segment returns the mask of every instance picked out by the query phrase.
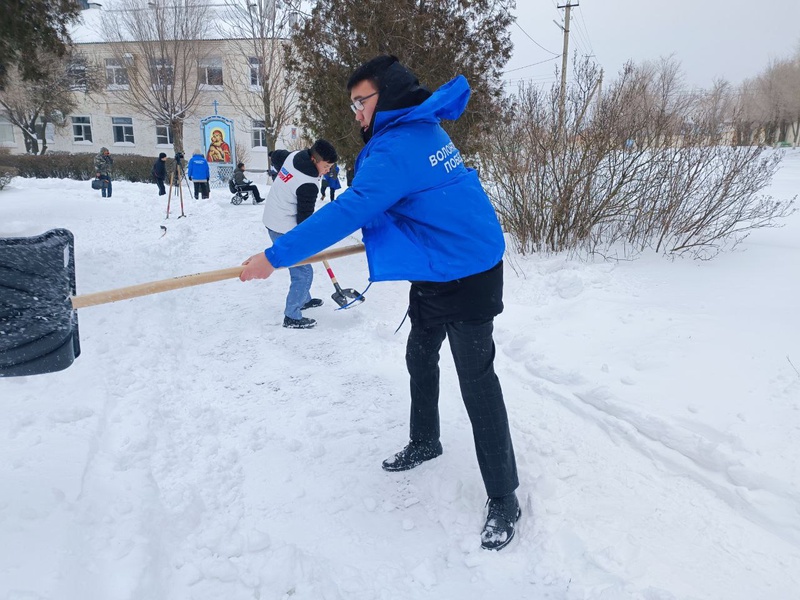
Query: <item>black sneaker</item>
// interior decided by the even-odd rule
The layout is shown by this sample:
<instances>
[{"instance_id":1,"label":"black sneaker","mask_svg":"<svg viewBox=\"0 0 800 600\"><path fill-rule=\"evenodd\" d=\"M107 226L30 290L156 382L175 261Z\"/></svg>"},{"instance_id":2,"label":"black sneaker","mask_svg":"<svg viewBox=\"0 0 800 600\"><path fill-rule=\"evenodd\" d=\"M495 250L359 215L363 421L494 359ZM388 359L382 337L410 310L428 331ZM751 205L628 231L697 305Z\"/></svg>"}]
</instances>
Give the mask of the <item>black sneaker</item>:
<instances>
[{"instance_id":1,"label":"black sneaker","mask_svg":"<svg viewBox=\"0 0 800 600\"><path fill-rule=\"evenodd\" d=\"M323 299L313 298L305 303L301 308L301 310L304 310L318 307L323 305Z\"/></svg>"},{"instance_id":2,"label":"black sneaker","mask_svg":"<svg viewBox=\"0 0 800 600\"><path fill-rule=\"evenodd\" d=\"M304 329L308 329L313 328L316 324L316 320L303 317L299 319L293 319L285 316L283 324L283 328Z\"/></svg>"},{"instance_id":3,"label":"black sneaker","mask_svg":"<svg viewBox=\"0 0 800 600\"><path fill-rule=\"evenodd\" d=\"M384 470L392 472L409 470L417 466L442 454L442 446L439 441L431 442L414 442L412 441L401 451L397 453L392 457L383 461L381 466Z\"/></svg>"},{"instance_id":4,"label":"black sneaker","mask_svg":"<svg viewBox=\"0 0 800 600\"><path fill-rule=\"evenodd\" d=\"M515 493L500 497L489 498L487 502L488 508L488 515L481 536L482 548L489 550L499 550L505 547L514 537L516 524L521 515L521 510Z\"/></svg>"}]
</instances>

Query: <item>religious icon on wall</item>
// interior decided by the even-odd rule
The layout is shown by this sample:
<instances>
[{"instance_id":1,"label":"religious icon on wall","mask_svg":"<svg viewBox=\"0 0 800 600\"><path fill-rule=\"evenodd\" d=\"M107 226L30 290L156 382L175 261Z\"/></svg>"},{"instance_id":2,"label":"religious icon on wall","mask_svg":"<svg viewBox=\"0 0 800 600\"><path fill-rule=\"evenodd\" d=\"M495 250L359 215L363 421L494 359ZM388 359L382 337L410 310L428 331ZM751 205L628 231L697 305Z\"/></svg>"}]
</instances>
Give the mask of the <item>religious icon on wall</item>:
<instances>
[{"instance_id":1,"label":"religious icon on wall","mask_svg":"<svg viewBox=\"0 0 800 600\"><path fill-rule=\"evenodd\" d=\"M207 146L208 148L206 158L208 162L212 162L231 163L231 153L229 144L226 141L225 131L219 127L214 127L211 131Z\"/></svg>"}]
</instances>

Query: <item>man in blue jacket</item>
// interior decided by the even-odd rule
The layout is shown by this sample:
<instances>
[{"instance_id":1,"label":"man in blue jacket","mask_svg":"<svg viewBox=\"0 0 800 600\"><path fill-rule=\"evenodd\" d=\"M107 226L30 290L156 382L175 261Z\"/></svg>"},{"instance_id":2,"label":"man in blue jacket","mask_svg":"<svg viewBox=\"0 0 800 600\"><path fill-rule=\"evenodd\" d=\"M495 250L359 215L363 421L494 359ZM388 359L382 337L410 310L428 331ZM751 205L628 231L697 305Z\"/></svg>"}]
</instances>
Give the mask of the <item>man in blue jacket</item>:
<instances>
[{"instance_id":1,"label":"man in blue jacket","mask_svg":"<svg viewBox=\"0 0 800 600\"><path fill-rule=\"evenodd\" d=\"M335 164L331 167L330 171L324 174L321 183L321 195L323 200L326 195L326 190L330 188L330 200L334 202L336 191L341 188L341 184L339 180L339 166Z\"/></svg>"},{"instance_id":2,"label":"man in blue jacket","mask_svg":"<svg viewBox=\"0 0 800 600\"><path fill-rule=\"evenodd\" d=\"M483 549L500 550L512 540L521 512L515 491L518 486L517 469L501 387L494 370L493 318L503 310L502 300L504 239L497 216L474 170L464 167L460 154L440 124L441 119L455 120L463 113L471 93L466 79L460 75L431 94L394 56L379 56L358 68L348 82L351 102L366 145L357 158L352 186L273 244L270 248L247 259L240 279L268 278L275 268L291 266L362 228L371 281L410 280L409 307L411 326L406 353L411 395L410 444L382 463L386 471L406 471L440 455L439 392L439 351L446 336L449 340L465 405L471 422L478 461L488 497L488 515L481 536ZM387 177L387 173L414 173L414 177Z\"/></svg>"},{"instance_id":3,"label":"man in blue jacket","mask_svg":"<svg viewBox=\"0 0 800 600\"><path fill-rule=\"evenodd\" d=\"M188 162L188 179L193 182L194 190L194 198L197 199L201 194L203 199L208 199L210 195L210 169L207 160L199 150L195 150L192 156Z\"/></svg>"}]
</instances>

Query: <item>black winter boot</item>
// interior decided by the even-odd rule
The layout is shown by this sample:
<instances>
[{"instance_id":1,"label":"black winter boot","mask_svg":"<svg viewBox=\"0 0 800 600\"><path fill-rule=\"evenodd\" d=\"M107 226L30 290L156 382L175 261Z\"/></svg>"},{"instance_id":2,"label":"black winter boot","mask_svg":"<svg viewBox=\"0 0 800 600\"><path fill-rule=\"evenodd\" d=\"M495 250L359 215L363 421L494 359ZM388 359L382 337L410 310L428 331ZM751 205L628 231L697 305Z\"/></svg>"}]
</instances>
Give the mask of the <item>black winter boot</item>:
<instances>
[{"instance_id":1,"label":"black winter boot","mask_svg":"<svg viewBox=\"0 0 800 600\"><path fill-rule=\"evenodd\" d=\"M417 466L442 454L442 446L439 441L431 442L417 442L411 441L403 450L397 453L392 457L383 461L382 466L384 470L392 472L409 470Z\"/></svg>"},{"instance_id":2,"label":"black winter boot","mask_svg":"<svg viewBox=\"0 0 800 600\"><path fill-rule=\"evenodd\" d=\"M315 308L323 305L323 299L313 298L307 302L302 306L301 305L301 310L306 310L311 308Z\"/></svg>"},{"instance_id":3,"label":"black winter boot","mask_svg":"<svg viewBox=\"0 0 800 600\"><path fill-rule=\"evenodd\" d=\"M514 537L516 523L522 514L515 492L505 496L489 498L487 502L488 512L486 523L481 534L482 548L489 550L499 550L505 547Z\"/></svg>"},{"instance_id":4,"label":"black winter boot","mask_svg":"<svg viewBox=\"0 0 800 600\"><path fill-rule=\"evenodd\" d=\"M287 316L285 316L283 324L283 328L302 329L308 329L312 328L316 325L316 321L313 319L302 317L299 319L293 319Z\"/></svg>"}]
</instances>

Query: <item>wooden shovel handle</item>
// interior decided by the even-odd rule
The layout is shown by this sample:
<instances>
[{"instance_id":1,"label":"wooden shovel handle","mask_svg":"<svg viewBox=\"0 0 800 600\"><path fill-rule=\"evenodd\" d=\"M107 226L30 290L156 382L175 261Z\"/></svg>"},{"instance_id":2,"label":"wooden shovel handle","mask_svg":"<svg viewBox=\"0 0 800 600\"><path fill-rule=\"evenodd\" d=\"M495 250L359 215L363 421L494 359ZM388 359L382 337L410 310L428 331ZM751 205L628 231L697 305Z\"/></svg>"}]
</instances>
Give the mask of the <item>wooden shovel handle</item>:
<instances>
[{"instance_id":1,"label":"wooden shovel handle","mask_svg":"<svg viewBox=\"0 0 800 600\"><path fill-rule=\"evenodd\" d=\"M223 269L182 276L99 292L74 296L71 298L73 309L114 302L121 300L159 293L170 290L199 285L239 277L245 266L238 266ZM365 246L359 244L328 250L312 256L293 266L297 266L319 262L363 252Z\"/></svg>"}]
</instances>

